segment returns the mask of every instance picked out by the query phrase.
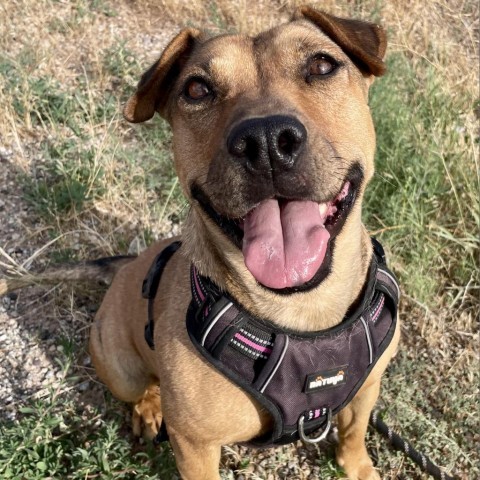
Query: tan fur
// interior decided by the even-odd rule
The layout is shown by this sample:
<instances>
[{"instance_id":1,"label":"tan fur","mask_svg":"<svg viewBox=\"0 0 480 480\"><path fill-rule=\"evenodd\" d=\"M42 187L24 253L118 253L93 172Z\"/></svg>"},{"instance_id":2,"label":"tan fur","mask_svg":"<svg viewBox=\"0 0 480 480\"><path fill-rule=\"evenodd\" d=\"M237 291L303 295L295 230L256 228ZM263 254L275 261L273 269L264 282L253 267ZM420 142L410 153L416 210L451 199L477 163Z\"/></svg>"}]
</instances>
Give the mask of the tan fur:
<instances>
[{"instance_id":1,"label":"tan fur","mask_svg":"<svg viewBox=\"0 0 480 480\"><path fill-rule=\"evenodd\" d=\"M110 257L98 260L69 265L67 264L49 269L39 274L26 274L16 277L0 279L0 296L15 290L38 284L55 284L63 282L94 281L108 285L111 283L114 276L121 267L134 260L134 257L120 257Z\"/></svg>"},{"instance_id":2,"label":"tan fur","mask_svg":"<svg viewBox=\"0 0 480 480\"><path fill-rule=\"evenodd\" d=\"M192 206L182 237L182 247L166 266L155 302L155 351L150 350L144 338L144 328L147 318L147 302L141 297L141 285L154 258L171 240L160 241L121 269L115 277L96 316L91 334L90 349L98 375L118 399L134 403L133 430L139 434L142 422L149 437L156 433L162 420L166 422L179 471L184 480L219 479L218 467L221 445L250 440L269 428L271 419L254 400L213 368L195 350L185 330L185 314L190 301L189 270L192 261L201 272L226 289L253 314L270 320L280 326L303 331L321 330L340 323L361 292L372 255L371 243L361 220L361 202L365 186L373 175L375 136L368 106L368 89L374 77L384 71L385 35L381 28L369 23L343 20L306 8L297 11L294 21L263 33L254 39L245 36L229 35L211 39L193 29L184 30L170 44L161 58L143 77L137 91L125 106L125 117L132 122L146 121L157 111L171 122L174 135L175 166L181 185ZM308 291L281 295L260 286L245 267L242 253L207 215L192 195L191 186L196 182L201 185L215 211L231 217L242 217L252 207L246 200L250 186L237 165L225 158L225 143L228 132L243 119L285 113L299 119L308 130L308 156L304 159L305 168L296 170L292 183L306 186L317 201L324 202L339 191L348 168L359 161L365 174L355 205L335 243L331 273L316 287ZM353 400L339 415L340 442L337 457L350 479L374 480L379 478L366 451L364 440L369 415L378 396L381 376L397 346L399 334L398 328L393 341ZM310 87L299 73L310 56L320 51L327 53L342 62L343 67L334 76ZM191 104L182 99L182 87L189 77L206 75L217 91L217 102Z\"/></svg>"}]
</instances>

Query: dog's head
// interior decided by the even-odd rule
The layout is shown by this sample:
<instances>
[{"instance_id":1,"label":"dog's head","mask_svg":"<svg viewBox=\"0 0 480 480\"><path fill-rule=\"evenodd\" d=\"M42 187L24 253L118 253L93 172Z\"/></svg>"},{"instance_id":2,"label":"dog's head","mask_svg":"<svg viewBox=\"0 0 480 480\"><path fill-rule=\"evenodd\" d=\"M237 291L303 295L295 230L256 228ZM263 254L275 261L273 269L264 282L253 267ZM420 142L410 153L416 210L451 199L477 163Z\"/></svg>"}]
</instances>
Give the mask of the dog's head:
<instances>
[{"instance_id":1,"label":"dog's head","mask_svg":"<svg viewBox=\"0 0 480 480\"><path fill-rule=\"evenodd\" d=\"M365 186L373 174L375 137L368 105L368 89L374 77L384 73L385 33L379 26L363 21L342 19L302 6L290 22L252 37L240 35L224 35L211 38L194 29L183 30L167 47L158 61L143 75L136 92L127 103L123 114L131 122L143 122L158 112L172 125L176 168L183 189L192 204L192 214L202 237L189 232L191 248L200 264L208 265L207 254L198 251L206 246L247 282L251 280L275 292L311 290L324 281L338 262L350 262L350 255L361 253L361 200Z\"/></svg>"}]
</instances>

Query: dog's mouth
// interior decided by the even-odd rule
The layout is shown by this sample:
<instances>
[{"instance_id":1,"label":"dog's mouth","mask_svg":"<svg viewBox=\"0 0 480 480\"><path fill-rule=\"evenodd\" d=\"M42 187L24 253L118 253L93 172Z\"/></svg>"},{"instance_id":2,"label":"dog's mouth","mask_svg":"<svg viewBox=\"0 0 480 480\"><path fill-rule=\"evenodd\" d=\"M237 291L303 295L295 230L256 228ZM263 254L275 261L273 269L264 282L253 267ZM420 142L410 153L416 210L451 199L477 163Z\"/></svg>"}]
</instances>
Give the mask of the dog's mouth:
<instances>
[{"instance_id":1,"label":"dog's mouth","mask_svg":"<svg viewBox=\"0 0 480 480\"><path fill-rule=\"evenodd\" d=\"M288 199L279 197L269 198L260 202L241 218L231 219L216 212L199 188L192 189L193 196L226 236L242 251L246 267L260 284L279 293L288 293L296 291L304 291L314 287L324 280L330 271L331 263L331 253L335 238L340 232L355 202L362 175L359 168L353 168L344 181L340 190L329 200L323 202L301 199Z\"/></svg>"}]
</instances>

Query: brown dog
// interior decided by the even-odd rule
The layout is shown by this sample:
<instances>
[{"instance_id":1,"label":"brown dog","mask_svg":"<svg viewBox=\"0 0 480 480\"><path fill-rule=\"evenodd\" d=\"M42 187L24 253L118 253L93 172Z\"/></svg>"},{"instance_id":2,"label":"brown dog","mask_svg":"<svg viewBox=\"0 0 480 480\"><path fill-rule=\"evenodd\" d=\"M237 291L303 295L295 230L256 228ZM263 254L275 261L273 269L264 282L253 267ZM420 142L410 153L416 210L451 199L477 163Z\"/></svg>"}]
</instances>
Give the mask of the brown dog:
<instances>
[{"instance_id":1,"label":"brown dog","mask_svg":"<svg viewBox=\"0 0 480 480\"><path fill-rule=\"evenodd\" d=\"M271 428L272 418L258 402L216 370L194 347L185 329L185 316L191 299L190 272L191 263L255 317L296 332L314 332L337 326L362 297L372 256L372 243L361 221L361 204L364 190L374 171L375 135L368 105L368 92L375 76L384 74L385 33L379 26L365 22L341 19L302 6L291 22L252 37L227 35L211 38L194 29L183 30L167 47L158 61L145 73L123 113L129 122L145 122L157 112L169 121L173 129L175 165L184 193L192 204L179 251L166 265L154 304L155 350L150 349L143 337L148 308L140 287L155 257L170 241L157 243L118 271L97 315L91 332L90 349L98 375L118 399L134 403L134 428L139 434L141 427L152 438L165 420L179 471L184 479L218 479L221 445L256 439ZM397 346L399 334L398 322L393 339L352 401L338 415L340 441L336 458L350 479L374 480L379 478L367 453L364 441L369 416L379 394L381 376Z\"/></svg>"}]
</instances>

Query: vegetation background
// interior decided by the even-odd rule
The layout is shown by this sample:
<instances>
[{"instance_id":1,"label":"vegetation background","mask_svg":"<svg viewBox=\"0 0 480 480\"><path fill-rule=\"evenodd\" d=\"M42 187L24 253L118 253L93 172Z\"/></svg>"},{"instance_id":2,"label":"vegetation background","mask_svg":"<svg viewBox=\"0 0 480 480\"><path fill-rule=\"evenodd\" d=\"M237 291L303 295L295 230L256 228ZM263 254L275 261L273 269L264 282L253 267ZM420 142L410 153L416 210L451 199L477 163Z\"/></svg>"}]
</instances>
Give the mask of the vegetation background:
<instances>
[{"instance_id":1,"label":"vegetation background","mask_svg":"<svg viewBox=\"0 0 480 480\"><path fill-rule=\"evenodd\" d=\"M139 78L181 26L194 25L215 32L256 32L288 18L297 2L290 0L229 1L225 0L4 0L0 6L0 268L5 275L43 268L46 264L136 251L160 237L179 232L187 207L172 170L169 127L159 118L140 126L131 126L121 118L121 107ZM311 4L335 14L375 20L389 30L388 75L375 83L370 100L378 135L376 178L368 190L364 218L368 227L386 246L390 263L400 278L404 293L401 306L403 343L386 376L379 407L385 420L451 473L463 479L480 478L478 405L479 383L478 342L479 292L478 26L478 3L473 0L327 0ZM129 429L129 407L113 399L96 380L85 348L89 325L102 294L96 284L72 288L62 285L47 290L34 287L0 300L0 477L7 479L178 479L168 445L156 448L133 439ZM221 474L230 479L336 479L344 476L333 460L334 447L331 441L321 448L296 445L258 452L241 447L225 447ZM385 479L425 479L404 455L392 452L374 432L369 433L368 447Z\"/></svg>"}]
</instances>

